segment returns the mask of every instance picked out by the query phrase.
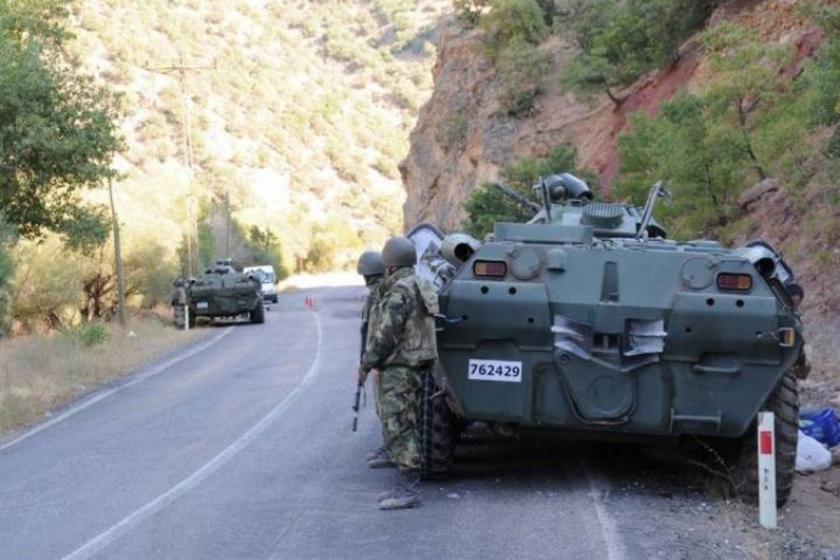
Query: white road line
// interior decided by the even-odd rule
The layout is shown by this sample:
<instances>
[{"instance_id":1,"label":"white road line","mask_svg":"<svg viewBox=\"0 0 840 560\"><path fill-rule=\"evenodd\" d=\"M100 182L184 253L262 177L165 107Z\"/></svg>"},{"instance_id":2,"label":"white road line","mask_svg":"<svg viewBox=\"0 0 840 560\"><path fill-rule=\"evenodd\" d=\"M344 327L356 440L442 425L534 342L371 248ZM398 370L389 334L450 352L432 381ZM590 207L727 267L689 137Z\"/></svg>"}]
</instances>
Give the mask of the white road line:
<instances>
[{"instance_id":1,"label":"white road line","mask_svg":"<svg viewBox=\"0 0 840 560\"><path fill-rule=\"evenodd\" d=\"M626 556L623 544L621 542L615 522L609 514L603 504L603 497L609 489L600 477L595 477L591 474L591 470L582 457L577 454L589 487L599 526L602 538L605 545L608 560L623 560Z\"/></svg>"},{"instance_id":2,"label":"white road line","mask_svg":"<svg viewBox=\"0 0 840 560\"><path fill-rule=\"evenodd\" d=\"M264 432L279 417L288 409L303 388L311 382L320 368L322 349L322 330L319 315L314 313L317 337L316 355L310 367L298 385L279 403L260 420L230 445L172 488L127 516L74 551L62 558L62 560L76 560L90 558L105 548L127 532L145 520L161 511L184 494L195 488L226 464Z\"/></svg>"},{"instance_id":3,"label":"white road line","mask_svg":"<svg viewBox=\"0 0 840 560\"><path fill-rule=\"evenodd\" d=\"M62 413L39 425L0 446L0 452L5 450L82 411L116 393L161 373L178 363L196 354L205 350L226 336L232 331L234 327L229 327L209 340L196 346L184 353L173 357L126 382L107 390L97 393L92 397L68 409Z\"/></svg>"}]
</instances>

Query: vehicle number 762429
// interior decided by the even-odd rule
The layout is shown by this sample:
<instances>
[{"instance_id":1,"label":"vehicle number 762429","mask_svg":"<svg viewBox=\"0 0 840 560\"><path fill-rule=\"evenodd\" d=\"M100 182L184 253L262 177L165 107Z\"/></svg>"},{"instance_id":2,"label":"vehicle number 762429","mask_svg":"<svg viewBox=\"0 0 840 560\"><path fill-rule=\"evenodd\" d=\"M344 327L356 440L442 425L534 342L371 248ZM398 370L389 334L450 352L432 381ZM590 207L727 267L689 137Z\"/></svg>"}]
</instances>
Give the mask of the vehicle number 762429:
<instances>
[{"instance_id":1,"label":"vehicle number 762429","mask_svg":"<svg viewBox=\"0 0 840 560\"><path fill-rule=\"evenodd\" d=\"M488 360L478 359L470 359L468 366L468 380L491 381L521 383L522 377L522 362L518 361Z\"/></svg>"}]
</instances>

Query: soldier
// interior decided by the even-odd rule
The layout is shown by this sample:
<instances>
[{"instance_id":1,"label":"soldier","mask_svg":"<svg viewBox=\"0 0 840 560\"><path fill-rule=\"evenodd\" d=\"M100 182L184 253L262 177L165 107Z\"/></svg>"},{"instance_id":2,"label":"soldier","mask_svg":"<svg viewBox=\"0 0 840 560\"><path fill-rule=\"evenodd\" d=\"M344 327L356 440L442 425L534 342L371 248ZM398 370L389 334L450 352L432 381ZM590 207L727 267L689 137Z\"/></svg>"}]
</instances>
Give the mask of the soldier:
<instances>
[{"instance_id":1,"label":"soldier","mask_svg":"<svg viewBox=\"0 0 840 560\"><path fill-rule=\"evenodd\" d=\"M361 358L363 359L366 346L370 331L369 325L376 323L376 316L377 304L381 298L385 269L379 252L367 251L360 256L357 266L357 273L362 275L369 290L365 305L362 311L361 334ZM395 466L388 457L384 442L385 438L383 429L383 444L365 457L370 468L386 468ZM378 372L373 371L373 390L376 412L381 421L379 394Z\"/></svg>"},{"instance_id":2,"label":"soldier","mask_svg":"<svg viewBox=\"0 0 840 560\"><path fill-rule=\"evenodd\" d=\"M399 482L394 489L379 496L378 505L379 509L397 509L410 508L420 504L421 498L417 488L421 463L420 446L420 395L423 376L431 367L437 356L434 316L439 312L437 294L431 284L415 275L414 268L417 258L414 245L406 238L394 237L385 244L381 256L387 275L383 285L384 294L378 306L375 324L371 323L371 329L359 374L361 382L374 367L380 371L380 402L386 448L389 458L399 468Z\"/></svg>"}]
</instances>

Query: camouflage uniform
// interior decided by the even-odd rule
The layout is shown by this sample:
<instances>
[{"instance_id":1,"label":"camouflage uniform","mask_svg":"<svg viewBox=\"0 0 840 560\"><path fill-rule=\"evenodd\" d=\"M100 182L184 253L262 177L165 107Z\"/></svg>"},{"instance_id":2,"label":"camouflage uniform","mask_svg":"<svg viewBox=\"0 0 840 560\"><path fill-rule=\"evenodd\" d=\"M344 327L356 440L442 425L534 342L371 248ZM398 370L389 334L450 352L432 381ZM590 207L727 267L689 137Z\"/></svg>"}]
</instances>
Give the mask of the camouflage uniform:
<instances>
[{"instance_id":1,"label":"camouflage uniform","mask_svg":"<svg viewBox=\"0 0 840 560\"><path fill-rule=\"evenodd\" d=\"M369 370L375 368L380 370L380 403L386 447L390 459L403 471L416 471L420 466L420 436L419 432L420 394L423 373L431 366L437 355L434 318L438 311L437 295L431 284L416 276L412 267L400 267L386 278L383 286L384 296L379 303L375 312L375 322L371 322L362 369Z\"/></svg>"},{"instance_id":2,"label":"camouflage uniform","mask_svg":"<svg viewBox=\"0 0 840 560\"><path fill-rule=\"evenodd\" d=\"M369 292L362 313L361 336L362 334L362 361L364 357L365 350L370 339L372 330L370 326L376 324L378 315L378 305L384 295L384 277L378 276L366 278ZM375 376L373 390L376 414L381 420L378 376Z\"/></svg>"}]
</instances>

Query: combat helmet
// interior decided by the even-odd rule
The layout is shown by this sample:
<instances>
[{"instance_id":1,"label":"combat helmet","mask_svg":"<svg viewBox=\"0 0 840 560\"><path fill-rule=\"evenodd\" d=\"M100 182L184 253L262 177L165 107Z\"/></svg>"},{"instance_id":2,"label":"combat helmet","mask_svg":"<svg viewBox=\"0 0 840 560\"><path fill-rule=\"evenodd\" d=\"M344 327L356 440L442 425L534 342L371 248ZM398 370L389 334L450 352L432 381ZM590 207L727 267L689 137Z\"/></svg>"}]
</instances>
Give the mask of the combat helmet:
<instances>
[{"instance_id":1,"label":"combat helmet","mask_svg":"<svg viewBox=\"0 0 840 560\"><path fill-rule=\"evenodd\" d=\"M381 276L385 274L385 266L382 261L380 253L376 251L366 251L361 254L357 264L357 273L362 276Z\"/></svg>"},{"instance_id":2,"label":"combat helmet","mask_svg":"<svg viewBox=\"0 0 840 560\"><path fill-rule=\"evenodd\" d=\"M382 251L381 256L383 264L387 267L391 267L414 266L417 262L417 256L414 244L408 239L404 237L392 237L386 243Z\"/></svg>"}]
</instances>

